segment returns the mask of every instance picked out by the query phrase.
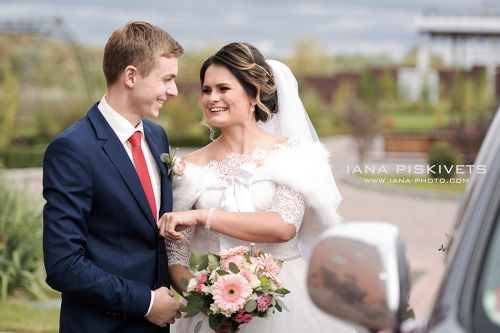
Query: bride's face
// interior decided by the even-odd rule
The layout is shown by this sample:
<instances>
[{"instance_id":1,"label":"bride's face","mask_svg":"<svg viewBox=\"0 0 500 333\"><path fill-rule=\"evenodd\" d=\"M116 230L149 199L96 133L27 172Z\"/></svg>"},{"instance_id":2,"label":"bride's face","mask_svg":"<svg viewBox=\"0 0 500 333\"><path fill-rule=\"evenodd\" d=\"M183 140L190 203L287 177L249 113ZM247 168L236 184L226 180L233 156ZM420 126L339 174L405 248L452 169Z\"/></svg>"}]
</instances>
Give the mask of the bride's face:
<instances>
[{"instance_id":1,"label":"bride's face","mask_svg":"<svg viewBox=\"0 0 500 333\"><path fill-rule=\"evenodd\" d=\"M251 99L234 75L228 69L223 66L217 65L211 65L206 69L202 90L201 102L206 119L210 125L221 128L233 125L240 125L246 122L251 121L255 122L253 113L250 109L251 103Z\"/></svg>"}]
</instances>

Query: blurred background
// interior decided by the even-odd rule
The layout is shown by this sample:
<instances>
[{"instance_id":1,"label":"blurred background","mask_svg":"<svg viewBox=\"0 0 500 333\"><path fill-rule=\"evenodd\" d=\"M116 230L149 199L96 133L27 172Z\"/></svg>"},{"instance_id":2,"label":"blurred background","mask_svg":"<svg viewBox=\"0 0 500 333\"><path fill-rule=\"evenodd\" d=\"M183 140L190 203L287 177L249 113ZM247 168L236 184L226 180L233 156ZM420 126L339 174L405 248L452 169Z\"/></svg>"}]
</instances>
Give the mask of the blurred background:
<instances>
[{"instance_id":1,"label":"blurred background","mask_svg":"<svg viewBox=\"0 0 500 333\"><path fill-rule=\"evenodd\" d=\"M165 128L173 147L180 147L182 154L209 142L207 129L200 124L199 91L199 68L206 58L229 41L246 41L256 46L268 57L284 61L296 75L304 104L323 142L331 150L334 173L343 197L340 212L346 222L357 220L382 220L399 226L405 238L412 271L413 291L409 304L419 316L428 313L443 270L443 250L469 174L415 174L409 170L416 165L471 165L497 107L500 94L499 53L500 27L500 1L448 0L435 1L425 0L350 0L281 1L277 0L227 1L128 1L0 0L0 164L2 171L0 188L0 331L57 332L58 294L45 286L41 247L42 208L41 165L45 148L54 136L84 115L91 105L105 94L105 82L101 67L103 48L110 34L129 20L146 20L168 30L184 47L187 53L181 58L178 80L179 96L166 103L157 122ZM403 174L393 172L398 165L409 166Z\"/></svg>"}]
</instances>

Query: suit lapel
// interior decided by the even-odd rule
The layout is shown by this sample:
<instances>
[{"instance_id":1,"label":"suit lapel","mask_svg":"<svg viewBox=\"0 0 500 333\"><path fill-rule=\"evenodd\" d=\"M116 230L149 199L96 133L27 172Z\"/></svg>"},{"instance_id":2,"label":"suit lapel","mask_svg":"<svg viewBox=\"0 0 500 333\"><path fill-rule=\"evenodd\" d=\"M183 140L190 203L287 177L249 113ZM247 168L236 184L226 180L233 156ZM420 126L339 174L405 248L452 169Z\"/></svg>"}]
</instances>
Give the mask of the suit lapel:
<instances>
[{"instance_id":1,"label":"suit lapel","mask_svg":"<svg viewBox=\"0 0 500 333\"><path fill-rule=\"evenodd\" d=\"M165 152L160 152L160 147L155 137L154 137L151 129L149 123L143 121L143 125L145 134L145 138L152 153L158 167L160 171L162 179L166 175L167 171L166 172L166 167L160 158L161 153L167 153Z\"/></svg>"},{"instance_id":2,"label":"suit lapel","mask_svg":"<svg viewBox=\"0 0 500 333\"><path fill-rule=\"evenodd\" d=\"M156 234L158 234L157 226L150 207L143 189L138 175L123 145L120 141L98 109L96 103L88 114L89 118L93 125L98 139L104 141L102 147L103 150L108 156L137 202L143 212L147 218L148 223L153 229Z\"/></svg>"}]
</instances>

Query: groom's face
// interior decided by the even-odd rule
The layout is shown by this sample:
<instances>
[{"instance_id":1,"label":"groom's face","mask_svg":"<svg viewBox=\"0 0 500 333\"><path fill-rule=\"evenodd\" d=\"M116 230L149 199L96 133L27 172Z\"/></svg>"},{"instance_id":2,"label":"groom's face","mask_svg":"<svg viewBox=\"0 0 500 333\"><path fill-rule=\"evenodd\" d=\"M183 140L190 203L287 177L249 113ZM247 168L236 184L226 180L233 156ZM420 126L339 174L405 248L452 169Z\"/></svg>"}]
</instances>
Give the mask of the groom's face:
<instances>
[{"instance_id":1,"label":"groom's face","mask_svg":"<svg viewBox=\"0 0 500 333\"><path fill-rule=\"evenodd\" d=\"M159 57L156 62L156 66L146 76L142 76L137 72L136 81L133 88L133 101L135 110L142 116L153 117L158 117L161 108L169 97L177 96L178 91L175 81L178 71L178 59L174 57L169 58L163 57Z\"/></svg>"}]
</instances>

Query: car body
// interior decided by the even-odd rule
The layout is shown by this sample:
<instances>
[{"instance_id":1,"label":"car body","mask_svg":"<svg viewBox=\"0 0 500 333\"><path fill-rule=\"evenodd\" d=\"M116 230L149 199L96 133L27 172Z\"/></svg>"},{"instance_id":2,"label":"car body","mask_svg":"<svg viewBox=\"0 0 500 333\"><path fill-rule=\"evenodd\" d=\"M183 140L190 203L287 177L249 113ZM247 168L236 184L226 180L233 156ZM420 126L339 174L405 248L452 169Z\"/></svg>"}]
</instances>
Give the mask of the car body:
<instances>
[{"instance_id":1,"label":"car body","mask_svg":"<svg viewBox=\"0 0 500 333\"><path fill-rule=\"evenodd\" d=\"M500 112L497 112L488 132L475 163L476 167L464 194L453 230L450 234L446 249L445 272L441 281L436 281L440 286L428 320L424 324L412 325L405 314L406 302L409 294L408 279L409 268L401 258L405 258L404 247L396 230L383 223L348 223L325 232L313 251L308 276L308 288L313 301L322 309L339 318L355 324L359 329L368 331L454 333L487 333L500 332ZM331 302L327 306L324 298L326 293L325 280L318 284L318 275L326 270L339 281L345 283L346 278L356 282L372 280L371 286L358 286L363 290L358 292L358 300L347 297L339 297L339 285L330 288ZM371 315L384 317L382 321L364 321L359 312L359 294L364 294L362 301L365 305L385 310ZM378 299L369 297L374 281L381 282ZM371 259L367 260L360 253L366 252L366 246L372 247ZM355 262L350 264L351 270L345 270L345 263L350 260ZM373 268L373 262L379 262L378 270ZM344 262L343 268L336 264L331 262ZM332 246L335 242L344 246ZM318 294L323 294L323 298L318 298ZM398 299L398 303L394 303L394 299ZM342 258L343 253L349 253Z\"/></svg>"}]
</instances>

